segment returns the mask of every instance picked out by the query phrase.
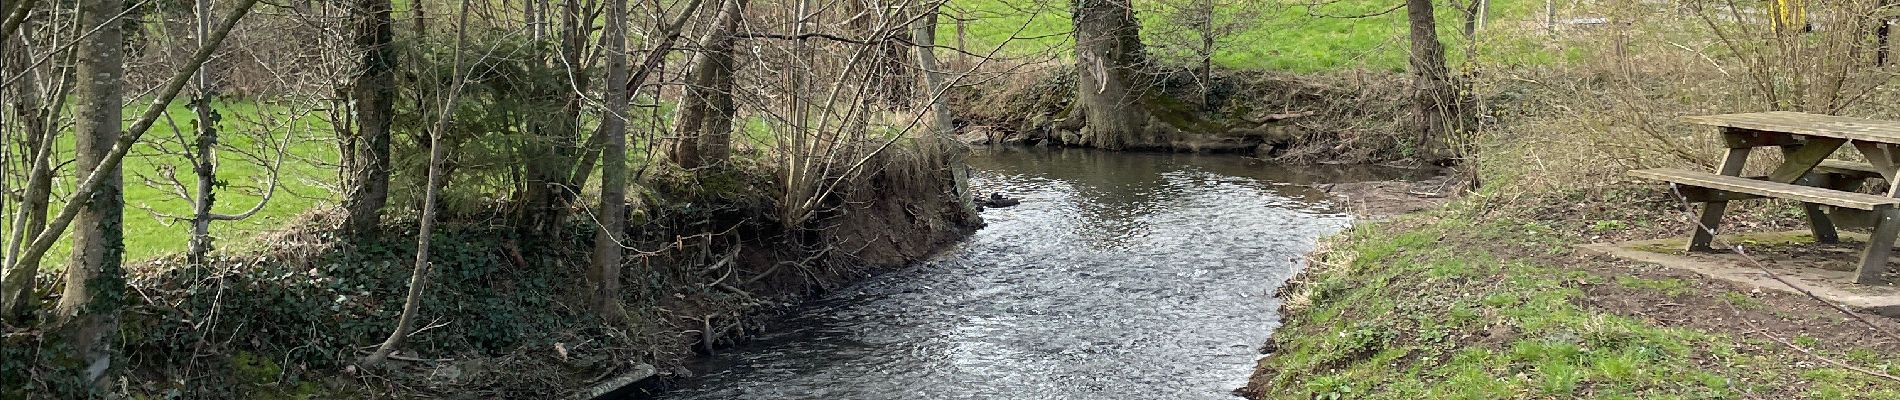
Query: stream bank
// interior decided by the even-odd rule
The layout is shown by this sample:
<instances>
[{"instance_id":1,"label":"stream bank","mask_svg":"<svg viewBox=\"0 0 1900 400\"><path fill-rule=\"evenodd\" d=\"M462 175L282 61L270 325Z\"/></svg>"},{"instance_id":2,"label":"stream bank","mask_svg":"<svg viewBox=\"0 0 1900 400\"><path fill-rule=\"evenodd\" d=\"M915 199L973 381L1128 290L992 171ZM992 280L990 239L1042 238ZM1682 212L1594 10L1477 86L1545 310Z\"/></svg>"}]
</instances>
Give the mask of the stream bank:
<instances>
[{"instance_id":1,"label":"stream bank","mask_svg":"<svg viewBox=\"0 0 1900 400\"><path fill-rule=\"evenodd\" d=\"M225 253L207 267L186 267L179 256L130 265L130 303L121 318L125 382L113 389L133 397L252 398L377 398L382 397L545 398L562 396L645 370L671 376L699 354L756 330L758 323L812 296L925 257L965 236L981 222L961 204L944 159L919 156L911 149L895 147L866 163L868 172L839 185L809 225L779 226L770 187L778 174L756 165L700 176L656 172L631 196L628 265L622 300L631 317L626 324L608 323L589 311L584 275L594 232L581 216L556 235L530 237L494 223L498 214L445 215L432 245L433 281L423 299L418 330L384 368L363 371L351 365L395 326L415 252L415 223L393 220L377 239L352 243L337 238L337 217L315 213L292 223L296 228L262 238L264 251ZM6 327L0 398L83 397L75 363L50 332Z\"/></svg>"},{"instance_id":2,"label":"stream bank","mask_svg":"<svg viewBox=\"0 0 1900 400\"><path fill-rule=\"evenodd\" d=\"M1250 382L1239 393L1253 399L1364 398L1783 398L1900 399L1900 383L1861 371L1890 375L1900 372L1900 343L1871 339L1900 328L1894 319L1872 318L1873 328L1803 296L1756 290L1689 272L1578 251L1577 244L1679 235L1688 222L1664 189L1644 184L1559 192L1515 193L1494 186L1452 201L1446 206L1357 226L1323 241L1307 259L1307 267L1276 294L1284 320L1265 347ZM1738 209L1736 231L1778 231L1800 226L1798 207L1789 203Z\"/></svg>"},{"instance_id":3,"label":"stream bank","mask_svg":"<svg viewBox=\"0 0 1900 400\"><path fill-rule=\"evenodd\" d=\"M1409 120L1406 76L1396 73L1353 70L1311 74L1217 68L1204 76L1196 71L1175 69L1157 73L1155 88L1146 94L1153 120L1147 124L1163 142L1138 145L1140 150L1247 155L1289 164L1367 164L1406 160L1414 146L1400 122ZM1071 64L1031 66L999 78L1005 82L957 88L947 103L954 109L963 142L974 145L1079 147L1075 110L1076 76Z\"/></svg>"}]
</instances>

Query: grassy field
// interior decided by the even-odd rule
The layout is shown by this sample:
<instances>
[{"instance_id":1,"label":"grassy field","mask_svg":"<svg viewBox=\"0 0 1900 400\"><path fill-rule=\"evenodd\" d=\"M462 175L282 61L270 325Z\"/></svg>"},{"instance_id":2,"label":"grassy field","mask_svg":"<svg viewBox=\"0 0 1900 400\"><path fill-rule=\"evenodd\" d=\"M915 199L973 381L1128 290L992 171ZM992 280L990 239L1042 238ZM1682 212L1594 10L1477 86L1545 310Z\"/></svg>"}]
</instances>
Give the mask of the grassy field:
<instances>
[{"instance_id":1,"label":"grassy field","mask_svg":"<svg viewBox=\"0 0 1900 400\"><path fill-rule=\"evenodd\" d=\"M310 209L336 202L336 177L331 167L337 160L338 149L329 123L314 115L295 116L288 106L234 100L213 105L224 116L221 126L222 147L218 177L225 185L218 189L214 208L217 213L236 214L249 209L261 199L270 176L266 165L241 157L229 149L240 149L274 158L274 143L256 143L265 134L273 141L293 140L285 158L277 191L266 206L248 220L213 222L212 231L219 249L243 249L254 242L245 239L260 233L282 228L286 221ZM187 159L173 154L182 149L179 138L193 140L194 114L181 102L170 107L170 118L161 118L127 157L124 164L125 204L124 225L126 260L134 262L184 251L189 235L189 220L192 208L190 202L179 196L164 171L173 170L178 182L191 191L198 182ZM70 249L64 239L52 249L43 265L47 269L62 269ZM55 181L55 202L69 194L74 183L69 178ZM70 158L73 150L70 134L58 146L64 158ZM127 116L143 111L144 103L129 102ZM72 176L71 170L61 170L59 176Z\"/></svg>"},{"instance_id":2,"label":"grassy field","mask_svg":"<svg viewBox=\"0 0 1900 400\"><path fill-rule=\"evenodd\" d=\"M1216 65L1231 68L1313 72L1355 68L1403 72L1409 47L1404 9L1394 9L1391 1L1351 0L1318 3L1302 1L1259 2L1226 0L1218 1L1214 25L1225 34L1217 35ZM945 11L956 17L940 25L939 40L952 43L957 37L956 19L963 19L964 41L970 52L981 54L1007 41L1003 54L1019 57L1070 58L1068 1L1046 0L1023 2L996 0L957 0ZM1493 2L1485 33L1496 35L1481 38L1480 54L1486 59L1512 63L1546 63L1564 58L1566 53L1545 49L1539 37L1514 33L1537 28L1544 5L1533 2ZM1136 0L1136 8L1143 25L1144 41L1155 54L1192 55L1188 47L1200 38L1187 27L1178 1ZM1460 31L1464 13L1454 8L1441 6L1437 11L1441 39L1454 63L1463 58L1464 39ZM1013 34L1022 39L1009 41Z\"/></svg>"}]
</instances>

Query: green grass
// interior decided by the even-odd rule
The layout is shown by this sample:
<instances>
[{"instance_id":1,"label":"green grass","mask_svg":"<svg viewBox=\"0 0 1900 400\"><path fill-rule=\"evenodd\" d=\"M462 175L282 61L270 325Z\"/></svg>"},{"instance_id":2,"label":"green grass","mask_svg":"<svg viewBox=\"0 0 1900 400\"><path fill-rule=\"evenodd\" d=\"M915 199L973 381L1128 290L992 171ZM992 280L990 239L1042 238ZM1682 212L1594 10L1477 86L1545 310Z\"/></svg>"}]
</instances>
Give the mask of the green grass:
<instances>
[{"instance_id":1,"label":"green grass","mask_svg":"<svg viewBox=\"0 0 1900 400\"><path fill-rule=\"evenodd\" d=\"M1404 71L1409 50L1404 9L1381 14L1398 3L1389 1L1347 0L1333 2L1217 0L1214 26L1220 31L1213 60L1219 66L1238 69L1314 72L1356 68L1391 71ZM1001 54L1024 57L1050 56L1062 60L1072 60L1068 1L1051 0L1023 2L995 0L955 0L945 13L964 19L965 42L970 52L982 54L1002 43L1005 47ZM1489 62L1513 64L1542 64L1580 56L1545 48L1539 36L1515 34L1509 30L1541 18L1543 4L1535 2L1493 2L1486 30L1480 32L1480 56ZM1135 4L1142 26L1145 45L1164 62L1195 63L1192 49L1201 38L1185 24L1179 0L1136 0ZM1441 38L1453 63L1464 59L1464 40L1461 33L1463 11L1442 4L1436 12ZM939 28L939 41L954 46L957 35L955 18L946 18ZM1009 40L1013 35L1030 39Z\"/></svg>"},{"instance_id":2,"label":"green grass","mask_svg":"<svg viewBox=\"0 0 1900 400\"><path fill-rule=\"evenodd\" d=\"M1811 398L1898 398L1900 385L1816 361L1765 340L1742 335L1666 326L1585 306L1585 293L1576 286L1592 273L1544 261L1566 259L1537 255L1556 238L1524 235L1538 225L1496 218L1484 223L1444 213L1421 223L1361 226L1338 238L1327 260L1350 263L1325 265L1308 277L1304 306L1300 300L1275 336L1280 350L1260 363L1263 371L1272 372L1252 386L1267 398L1482 399L1507 398L1740 398L1792 390ZM1827 355L1876 370L1893 370L1900 357L1863 350ZM1673 296L1689 290L1681 280L1620 278L1614 283Z\"/></svg>"},{"instance_id":3,"label":"green grass","mask_svg":"<svg viewBox=\"0 0 1900 400\"><path fill-rule=\"evenodd\" d=\"M280 141L288 135L295 141L284 161L277 192L263 209L244 221L214 221L211 230L216 248L230 250L251 248L255 234L284 228L285 222L311 208L336 201L334 170L324 164L336 163L338 151L330 124L313 114L294 119L288 106L239 100L218 102L213 105L224 117L220 125L222 142L217 177L226 184L218 189L214 211L227 214L241 213L261 200L269 175L265 165L238 156L231 149L268 152L253 141L262 134ZM124 227L125 260L130 264L186 250L190 222L159 215L189 218L192 208L190 202L178 196L163 171L169 168L188 191L198 183L186 159L170 154L182 148L175 134L192 141L195 116L182 101L170 106L170 119L160 118L124 161L125 204ZM72 166L67 164L57 175L51 214L57 215L61 200L73 189ZM71 247L64 238L49 251L42 269L55 270L63 268ZM60 137L61 159L72 157L72 134ZM146 102L128 102L128 119L143 111Z\"/></svg>"}]
</instances>

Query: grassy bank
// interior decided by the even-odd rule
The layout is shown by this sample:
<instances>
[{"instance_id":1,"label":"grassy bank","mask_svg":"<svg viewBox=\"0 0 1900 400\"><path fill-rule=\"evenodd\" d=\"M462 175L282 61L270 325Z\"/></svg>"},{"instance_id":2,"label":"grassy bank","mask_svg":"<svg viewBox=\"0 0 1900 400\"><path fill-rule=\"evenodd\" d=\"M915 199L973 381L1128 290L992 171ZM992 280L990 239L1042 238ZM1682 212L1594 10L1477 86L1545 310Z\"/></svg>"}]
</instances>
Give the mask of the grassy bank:
<instances>
[{"instance_id":1,"label":"grassy bank","mask_svg":"<svg viewBox=\"0 0 1900 400\"><path fill-rule=\"evenodd\" d=\"M1639 186L1510 199L1493 190L1460 200L1445 209L1357 227L1331 240L1313 258L1308 270L1283 290L1285 320L1245 392L1256 398L1606 398L1764 398L1879 399L1900 397L1900 382L1867 373L1900 375L1900 343L1885 341L1869 328L1805 297L1748 290L1688 273L1577 252L1572 245L1622 237L1664 235L1684 221L1659 191ZM1782 229L1793 225L1786 205L1767 205L1747 210L1748 229ZM1900 331L1900 323L1876 317L1879 330Z\"/></svg>"}]
</instances>

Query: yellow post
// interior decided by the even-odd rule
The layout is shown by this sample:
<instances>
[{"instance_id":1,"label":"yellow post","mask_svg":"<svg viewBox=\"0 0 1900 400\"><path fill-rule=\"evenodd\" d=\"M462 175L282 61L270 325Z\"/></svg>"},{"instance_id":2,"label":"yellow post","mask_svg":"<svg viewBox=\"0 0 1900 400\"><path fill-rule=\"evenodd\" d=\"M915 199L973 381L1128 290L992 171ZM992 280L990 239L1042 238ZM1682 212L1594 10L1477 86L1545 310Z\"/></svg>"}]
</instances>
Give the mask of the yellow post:
<instances>
[{"instance_id":1,"label":"yellow post","mask_svg":"<svg viewBox=\"0 0 1900 400\"><path fill-rule=\"evenodd\" d=\"M1806 6L1807 0L1771 0L1771 5L1769 11L1773 30L1778 33L1793 32L1804 32L1807 28L1806 13Z\"/></svg>"}]
</instances>

